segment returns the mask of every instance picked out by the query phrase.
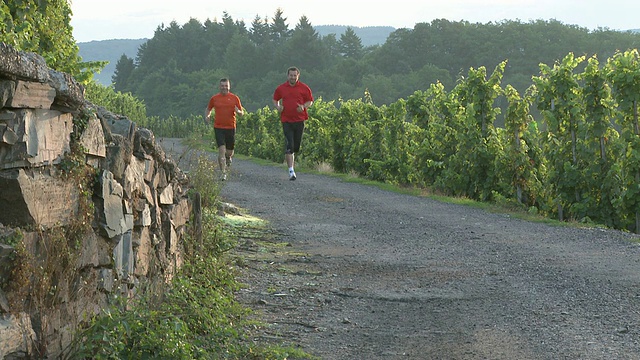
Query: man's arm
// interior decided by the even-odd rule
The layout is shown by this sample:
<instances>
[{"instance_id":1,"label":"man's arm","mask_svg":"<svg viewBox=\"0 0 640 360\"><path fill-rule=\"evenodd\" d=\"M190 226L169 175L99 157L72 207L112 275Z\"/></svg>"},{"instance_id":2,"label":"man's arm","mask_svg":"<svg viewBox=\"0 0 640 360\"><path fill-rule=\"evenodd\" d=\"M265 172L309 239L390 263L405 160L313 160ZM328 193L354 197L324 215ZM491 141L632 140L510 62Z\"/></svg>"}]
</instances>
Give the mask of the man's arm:
<instances>
[{"instance_id":1,"label":"man's arm","mask_svg":"<svg viewBox=\"0 0 640 360\"><path fill-rule=\"evenodd\" d=\"M279 100L275 100L274 98L273 103L274 107L280 112L282 112L283 108L282 109L281 101Z\"/></svg>"},{"instance_id":2,"label":"man's arm","mask_svg":"<svg viewBox=\"0 0 640 360\"><path fill-rule=\"evenodd\" d=\"M303 112L304 110L309 108L313 103L314 102L310 100L302 104L298 104L297 111L299 112Z\"/></svg>"}]
</instances>

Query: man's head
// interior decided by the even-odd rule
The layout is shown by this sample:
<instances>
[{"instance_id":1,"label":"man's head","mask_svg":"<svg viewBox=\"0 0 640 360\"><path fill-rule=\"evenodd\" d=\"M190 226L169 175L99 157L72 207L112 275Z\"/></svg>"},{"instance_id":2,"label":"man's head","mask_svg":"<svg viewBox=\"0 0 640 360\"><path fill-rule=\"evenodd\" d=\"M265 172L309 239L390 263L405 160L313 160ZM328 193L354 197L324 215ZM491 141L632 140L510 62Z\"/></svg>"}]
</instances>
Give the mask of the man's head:
<instances>
[{"instance_id":1,"label":"man's head","mask_svg":"<svg viewBox=\"0 0 640 360\"><path fill-rule=\"evenodd\" d=\"M287 71L287 78L290 85L293 86L296 84L299 79L300 72L298 68L294 67L290 67Z\"/></svg>"},{"instance_id":2,"label":"man's head","mask_svg":"<svg viewBox=\"0 0 640 360\"><path fill-rule=\"evenodd\" d=\"M220 92L225 95L229 93L230 89L230 83L229 79L225 78L221 78L223 79L220 79L219 86Z\"/></svg>"}]
</instances>

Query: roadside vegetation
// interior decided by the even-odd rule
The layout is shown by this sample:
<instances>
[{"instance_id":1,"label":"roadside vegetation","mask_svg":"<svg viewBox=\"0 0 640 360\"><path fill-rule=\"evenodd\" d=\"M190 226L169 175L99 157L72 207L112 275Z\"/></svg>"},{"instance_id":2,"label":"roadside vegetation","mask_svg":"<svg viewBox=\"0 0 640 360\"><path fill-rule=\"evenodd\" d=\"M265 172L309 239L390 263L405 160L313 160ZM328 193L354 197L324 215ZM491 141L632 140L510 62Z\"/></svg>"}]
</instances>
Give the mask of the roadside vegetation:
<instances>
[{"instance_id":1,"label":"roadside vegetation","mask_svg":"<svg viewBox=\"0 0 640 360\"><path fill-rule=\"evenodd\" d=\"M254 222L226 221L218 213L220 204L218 199L219 183L210 180L216 164L203 157L198 160L190 175L193 181L193 195L197 192L202 195L202 223L203 233L201 241L193 230L186 236L183 244L184 252L184 263L170 283L150 284L142 295L133 301L115 296L111 305L90 321L77 335L68 352L67 359L257 359L314 359L310 355L294 347L256 340L252 335L264 326L250 309L235 301L235 293L243 286L237 281L234 262L240 261L229 252L246 232L255 237L256 229Z\"/></svg>"}]
</instances>

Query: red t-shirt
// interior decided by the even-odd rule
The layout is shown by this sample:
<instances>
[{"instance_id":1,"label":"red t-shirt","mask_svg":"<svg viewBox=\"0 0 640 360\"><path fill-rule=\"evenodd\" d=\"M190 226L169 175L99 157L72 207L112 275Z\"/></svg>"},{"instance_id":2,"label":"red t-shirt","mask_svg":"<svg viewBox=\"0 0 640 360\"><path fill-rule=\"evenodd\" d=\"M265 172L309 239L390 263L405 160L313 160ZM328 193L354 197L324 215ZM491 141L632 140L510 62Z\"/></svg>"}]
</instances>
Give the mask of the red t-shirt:
<instances>
[{"instance_id":1,"label":"red t-shirt","mask_svg":"<svg viewBox=\"0 0 640 360\"><path fill-rule=\"evenodd\" d=\"M207 112L211 111L211 109L215 109L214 124L214 128L225 129L236 129L236 115L235 108L242 109L242 106L239 97L230 92L225 95L218 93L210 98L207 108Z\"/></svg>"},{"instance_id":2,"label":"red t-shirt","mask_svg":"<svg viewBox=\"0 0 640 360\"><path fill-rule=\"evenodd\" d=\"M281 114L281 122L298 122L308 120L308 114L306 109L301 112L297 112L298 105L314 100L312 94L311 89L305 84L299 81L292 87L288 81L277 87L274 93L273 98L274 101L282 100L281 103L283 107L283 110Z\"/></svg>"}]
</instances>

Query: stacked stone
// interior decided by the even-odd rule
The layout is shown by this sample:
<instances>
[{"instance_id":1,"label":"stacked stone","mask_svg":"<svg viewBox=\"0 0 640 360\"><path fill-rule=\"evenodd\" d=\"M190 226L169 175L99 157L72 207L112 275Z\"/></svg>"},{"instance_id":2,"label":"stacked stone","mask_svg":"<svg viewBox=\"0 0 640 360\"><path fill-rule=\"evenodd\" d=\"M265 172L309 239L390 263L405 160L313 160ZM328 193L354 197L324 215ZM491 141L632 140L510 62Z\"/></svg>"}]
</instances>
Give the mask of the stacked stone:
<instances>
[{"instance_id":1,"label":"stacked stone","mask_svg":"<svg viewBox=\"0 0 640 360\"><path fill-rule=\"evenodd\" d=\"M11 309L7 298L11 296L0 289L0 358L25 356L33 353L35 344L46 351L45 357L56 358L68 344L76 327L92 315L98 313L112 294L134 297L141 285L169 280L181 264L181 241L186 232L192 206L187 194L189 180L157 143L151 131L137 127L134 122L85 101L83 87L68 75L49 69L40 55L18 51L0 42L0 239L14 237L19 228L27 250L37 259L47 257L41 238L44 229L72 224L78 217L81 190L77 184L60 176L58 166L70 152L72 135L78 136L87 164L95 168L99 179L92 194L96 212L93 228L84 235L76 267L76 283L57 283L56 308L43 313L23 313ZM14 249L10 245L0 244L0 285L10 282ZM74 134L74 118L86 120L82 134ZM33 318L40 323L36 330L31 326Z\"/></svg>"}]
</instances>

